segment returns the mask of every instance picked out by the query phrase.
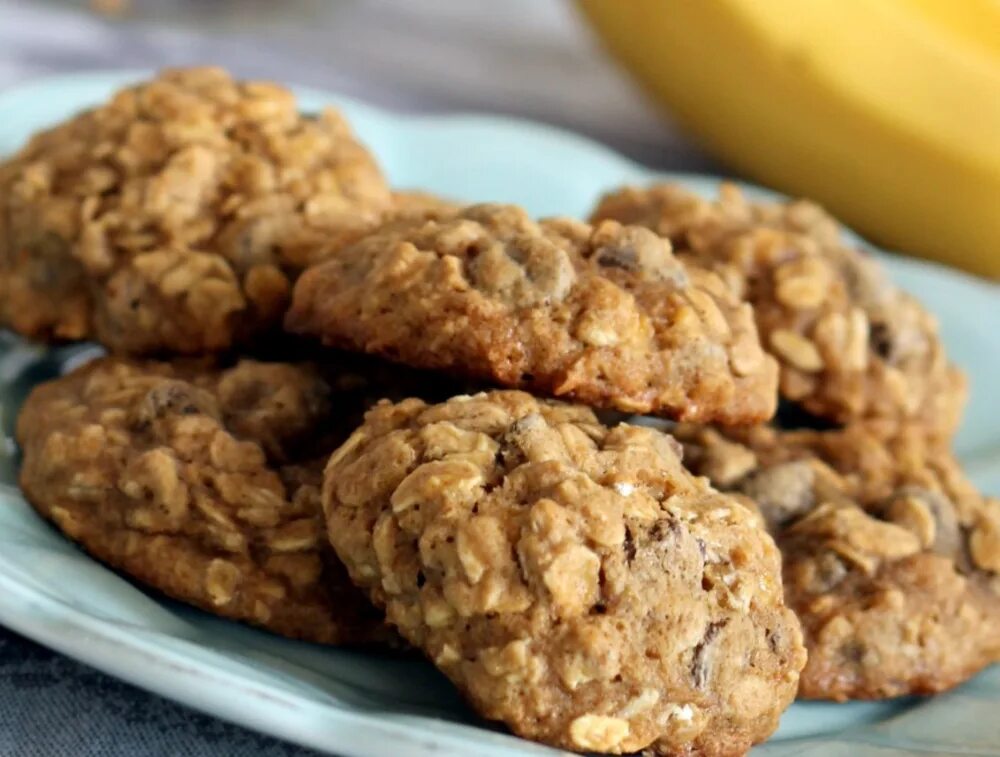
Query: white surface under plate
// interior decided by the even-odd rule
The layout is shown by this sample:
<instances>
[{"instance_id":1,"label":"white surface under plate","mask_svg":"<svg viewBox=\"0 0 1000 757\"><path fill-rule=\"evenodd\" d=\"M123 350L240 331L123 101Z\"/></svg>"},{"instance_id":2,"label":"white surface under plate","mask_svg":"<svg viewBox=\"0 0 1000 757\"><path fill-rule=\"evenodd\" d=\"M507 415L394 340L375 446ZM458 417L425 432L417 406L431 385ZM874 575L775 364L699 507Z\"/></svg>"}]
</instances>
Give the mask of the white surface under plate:
<instances>
[{"instance_id":1,"label":"white surface under plate","mask_svg":"<svg viewBox=\"0 0 1000 757\"><path fill-rule=\"evenodd\" d=\"M424 662L291 642L209 616L148 594L86 556L32 512L16 487L17 453L9 437L18 407L28 389L90 353L90 346L47 349L28 345L7 334L0 334L0 583L0 621L24 635L111 674L214 715L302 744L347 757L366 757L391 753L397 757L502 757L557 753L489 728L472 716L443 678ZM378 155L394 186L421 188L462 199L516 201L536 214L583 214L601 192L616 185L669 177L705 194L713 191L718 181L709 177L656 175L585 139L530 123L482 116L409 117L383 111L312 90L299 90L304 109L313 110L328 102L342 107L360 135ZM797 703L785 714L779 734L752 754L887 757L904 754L1000 755L1000 668L994 667L958 689L933 699L851 704ZM938 313L950 354L971 374L973 398L956 447L974 481L988 491L1000 494L1000 394L994 387L1000 372L1000 290L993 285L928 264L886 256L886 263L895 279ZM102 99L137 74L103 73L49 79L0 94L0 155L16 149L33 132Z\"/></svg>"}]
</instances>

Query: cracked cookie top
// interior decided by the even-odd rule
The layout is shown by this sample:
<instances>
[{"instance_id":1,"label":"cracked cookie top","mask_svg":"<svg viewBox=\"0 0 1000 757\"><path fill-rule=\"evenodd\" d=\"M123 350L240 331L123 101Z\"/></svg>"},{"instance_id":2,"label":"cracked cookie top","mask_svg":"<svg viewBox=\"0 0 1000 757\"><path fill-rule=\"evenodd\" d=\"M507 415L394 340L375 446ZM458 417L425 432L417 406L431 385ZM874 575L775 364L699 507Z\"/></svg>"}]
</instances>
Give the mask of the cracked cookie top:
<instances>
[{"instance_id":1,"label":"cracked cookie top","mask_svg":"<svg viewBox=\"0 0 1000 757\"><path fill-rule=\"evenodd\" d=\"M373 226L390 203L389 191L372 156L355 138L343 118L330 108L315 116L300 115L292 92L271 83L235 81L218 68L166 70L152 80L120 91L105 103L39 134L0 167L0 317L13 329L29 337L54 340L97 339L112 351L131 354L178 353L192 354L219 351L280 326L295 276L330 246L347 241Z\"/></svg>"},{"instance_id":2,"label":"cracked cookie top","mask_svg":"<svg viewBox=\"0 0 1000 757\"><path fill-rule=\"evenodd\" d=\"M713 269L752 305L765 349L780 362L780 395L814 414L840 423L871 418L921 422L937 433L950 434L958 424L966 395L964 376L947 360L934 317L889 281L879 264L869 255L846 242L836 222L815 205L805 201L749 202L735 186L724 184L717 199L708 201L676 185L662 184L643 189L625 188L604 197L592 214L592 221L612 220L645 226L670 239L678 255Z\"/></svg>"},{"instance_id":3,"label":"cracked cookie top","mask_svg":"<svg viewBox=\"0 0 1000 757\"><path fill-rule=\"evenodd\" d=\"M397 222L337 252L299 278L286 324L290 330L319 337L327 344L381 355L397 361L620 410L729 423L746 423L772 416L775 406L776 366L761 350L750 307L738 301L718 276L695 267L685 267L672 255L669 243L647 230L608 222L595 227L558 218L536 223L514 206L478 205L446 218Z\"/></svg>"},{"instance_id":4,"label":"cracked cookie top","mask_svg":"<svg viewBox=\"0 0 1000 757\"><path fill-rule=\"evenodd\" d=\"M925 694L949 689L1000 657L1000 501L978 494L946 447L929 440L923 428L891 429L858 425L839 431L780 431L766 427L721 434L717 430L682 425L674 432L684 443L686 464L724 490L745 495L757 505L783 554L785 598L801 619L810 655L800 683L801 695L814 698L884 698L913 693Z\"/></svg>"},{"instance_id":5,"label":"cracked cookie top","mask_svg":"<svg viewBox=\"0 0 1000 757\"><path fill-rule=\"evenodd\" d=\"M367 414L365 422L332 456L326 470L323 497L330 539L356 584L365 589L406 639L423 650L485 717L503 722L522 736L578 751L739 754L771 733L793 696L804 657L798 624L783 604L778 553L753 511L694 477L682 466L678 442L656 430L626 425L603 427L588 408L538 399L517 391L495 391L429 405L419 400L379 404Z\"/></svg>"},{"instance_id":6,"label":"cracked cookie top","mask_svg":"<svg viewBox=\"0 0 1000 757\"><path fill-rule=\"evenodd\" d=\"M331 372L326 377L310 366L243 361L225 370L200 361L174 364L101 359L58 379L39 385L29 397L18 422L18 440L24 452L21 481L26 497L46 517L96 557L124 573L171 596L223 616L248 622L285 635L329 644L390 640L378 614L351 584L325 539L320 500L322 469L329 452L347 435L363 411L358 377Z\"/></svg>"}]
</instances>

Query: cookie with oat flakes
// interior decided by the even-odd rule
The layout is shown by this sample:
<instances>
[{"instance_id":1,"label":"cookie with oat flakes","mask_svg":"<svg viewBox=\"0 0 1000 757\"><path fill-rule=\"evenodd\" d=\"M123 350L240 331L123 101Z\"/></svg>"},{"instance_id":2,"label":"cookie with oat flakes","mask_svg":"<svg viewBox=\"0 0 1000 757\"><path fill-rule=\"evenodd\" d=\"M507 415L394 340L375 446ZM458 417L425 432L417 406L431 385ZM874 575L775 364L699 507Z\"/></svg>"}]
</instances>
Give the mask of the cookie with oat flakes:
<instances>
[{"instance_id":1,"label":"cookie with oat flakes","mask_svg":"<svg viewBox=\"0 0 1000 757\"><path fill-rule=\"evenodd\" d=\"M119 91L106 102L38 134L0 168L0 321L27 337L49 340L95 339L114 352L131 354L219 352L279 328L295 277L331 245L343 243L373 226L390 206L390 193L374 160L338 113L330 108L315 116L300 115L292 92L271 83L238 82L217 68L166 70L151 80Z\"/></svg>"},{"instance_id":2,"label":"cookie with oat flakes","mask_svg":"<svg viewBox=\"0 0 1000 757\"><path fill-rule=\"evenodd\" d=\"M965 377L946 357L935 319L917 301L892 285L875 259L846 242L837 223L818 207L806 201L749 202L735 186L723 185L717 200L708 201L676 185L664 184L641 189L625 188L603 197L591 216L594 222L610 219L645 226L671 239L678 254L715 270L753 306L764 347L780 361L780 395L812 413L838 423L874 418L921 423L941 435L951 434L958 424L966 395Z\"/></svg>"},{"instance_id":3,"label":"cookie with oat flakes","mask_svg":"<svg viewBox=\"0 0 1000 757\"><path fill-rule=\"evenodd\" d=\"M794 695L804 655L798 623L783 604L778 553L753 512L684 470L676 440L655 430L627 425L603 427L589 408L534 398L518 391L494 391L429 405L419 400L379 404L368 413L364 424L333 454L326 469L323 498L330 539L352 577L407 640L424 651L486 718L501 721L522 736L572 750L620 753L648 750L657 754L737 755L769 735Z\"/></svg>"},{"instance_id":4,"label":"cookie with oat flakes","mask_svg":"<svg viewBox=\"0 0 1000 757\"><path fill-rule=\"evenodd\" d=\"M165 594L224 617L248 622L290 637L337 644L388 641L396 637L384 627L380 615L351 584L325 539L320 500L322 469L329 452L350 432L363 411L363 381L349 372L322 374L310 366L244 361L223 370L203 361L172 364L100 358L65 376L36 387L19 416L17 436L24 454L20 483L27 498L39 512L98 559Z\"/></svg>"},{"instance_id":5,"label":"cookie with oat flakes","mask_svg":"<svg viewBox=\"0 0 1000 757\"><path fill-rule=\"evenodd\" d=\"M610 222L594 227L560 218L536 222L514 205L477 205L447 218L399 220L346 248L305 272L296 285L286 325L292 331L319 337L328 345L380 355L395 361L630 412L647 412L690 420L747 423L772 416L776 400L776 364L761 350L750 307L738 301L716 275L695 267L685 268L671 253L669 243L645 229Z\"/></svg>"},{"instance_id":6,"label":"cookie with oat flakes","mask_svg":"<svg viewBox=\"0 0 1000 757\"><path fill-rule=\"evenodd\" d=\"M800 695L810 698L867 699L934 693L953 687L1000 657L1000 500L984 497L967 481L957 462L943 445L929 440L923 427L892 429L858 425L835 431L780 431L766 427L723 434L716 430L683 425L674 432L684 443L686 464L724 490L745 495L756 503L783 554L785 599L801 619L810 656L800 681Z\"/></svg>"},{"instance_id":7,"label":"cookie with oat flakes","mask_svg":"<svg viewBox=\"0 0 1000 757\"><path fill-rule=\"evenodd\" d=\"M462 209L463 205L449 199L428 192L417 190L393 190L391 198L391 204L387 215L389 223L394 219L406 219L419 218L441 220L457 214Z\"/></svg>"}]
</instances>

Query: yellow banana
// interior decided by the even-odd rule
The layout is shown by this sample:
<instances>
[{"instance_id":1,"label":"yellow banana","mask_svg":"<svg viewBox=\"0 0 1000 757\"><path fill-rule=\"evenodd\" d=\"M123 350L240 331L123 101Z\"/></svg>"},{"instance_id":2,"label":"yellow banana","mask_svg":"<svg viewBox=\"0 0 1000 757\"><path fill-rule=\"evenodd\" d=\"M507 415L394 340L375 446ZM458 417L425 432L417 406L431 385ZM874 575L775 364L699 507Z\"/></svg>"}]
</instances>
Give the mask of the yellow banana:
<instances>
[{"instance_id":1,"label":"yellow banana","mask_svg":"<svg viewBox=\"0 0 1000 757\"><path fill-rule=\"evenodd\" d=\"M580 0L581 7L608 46L696 137L740 171L784 191L817 199L868 237L888 247L953 264L984 275L1000 278L1000 0Z\"/></svg>"}]
</instances>

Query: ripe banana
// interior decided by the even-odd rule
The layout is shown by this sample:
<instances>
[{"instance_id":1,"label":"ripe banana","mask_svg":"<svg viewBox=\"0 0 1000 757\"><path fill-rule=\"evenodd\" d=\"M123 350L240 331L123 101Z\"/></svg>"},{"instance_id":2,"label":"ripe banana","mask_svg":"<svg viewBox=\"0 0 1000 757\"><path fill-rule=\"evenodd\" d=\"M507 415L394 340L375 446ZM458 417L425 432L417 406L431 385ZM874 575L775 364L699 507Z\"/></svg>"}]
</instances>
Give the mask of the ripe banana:
<instances>
[{"instance_id":1,"label":"ripe banana","mask_svg":"<svg viewBox=\"0 0 1000 757\"><path fill-rule=\"evenodd\" d=\"M956 265L981 274L1000 278L1000 2L996 0L578 0L584 12L609 47L694 135L736 169L786 192L815 198L872 240L889 247Z\"/></svg>"}]
</instances>

